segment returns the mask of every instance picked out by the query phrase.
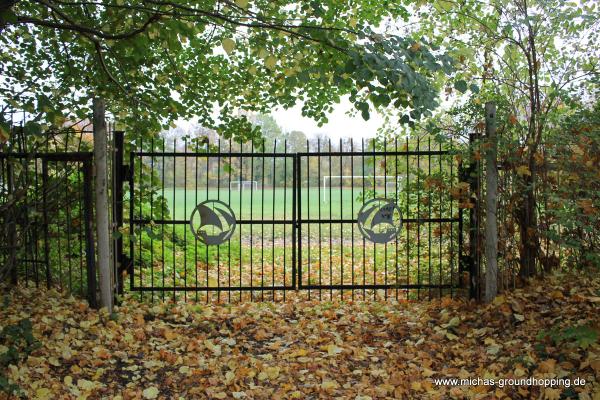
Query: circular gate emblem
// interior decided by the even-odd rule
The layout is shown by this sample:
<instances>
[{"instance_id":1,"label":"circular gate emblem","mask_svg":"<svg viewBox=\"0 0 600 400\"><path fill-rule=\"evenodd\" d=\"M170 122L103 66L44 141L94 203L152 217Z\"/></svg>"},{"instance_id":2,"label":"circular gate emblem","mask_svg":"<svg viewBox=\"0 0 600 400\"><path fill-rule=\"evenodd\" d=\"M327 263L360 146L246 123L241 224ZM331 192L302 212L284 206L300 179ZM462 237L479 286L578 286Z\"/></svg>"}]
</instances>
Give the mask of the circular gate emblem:
<instances>
[{"instance_id":1,"label":"circular gate emblem","mask_svg":"<svg viewBox=\"0 0 600 400\"><path fill-rule=\"evenodd\" d=\"M396 203L392 200L383 198L376 198L368 201L362 206L358 214L357 220L359 229L365 238L375 243L386 243L396 238L400 232L402 224L402 214L400 209Z\"/></svg>"},{"instance_id":2,"label":"circular gate emblem","mask_svg":"<svg viewBox=\"0 0 600 400\"><path fill-rule=\"evenodd\" d=\"M191 215L190 220L190 226L193 234L199 241L207 245L218 245L224 243L234 234L236 223L235 215L232 209L225 203L219 200L206 200L196 206Z\"/></svg>"}]
</instances>

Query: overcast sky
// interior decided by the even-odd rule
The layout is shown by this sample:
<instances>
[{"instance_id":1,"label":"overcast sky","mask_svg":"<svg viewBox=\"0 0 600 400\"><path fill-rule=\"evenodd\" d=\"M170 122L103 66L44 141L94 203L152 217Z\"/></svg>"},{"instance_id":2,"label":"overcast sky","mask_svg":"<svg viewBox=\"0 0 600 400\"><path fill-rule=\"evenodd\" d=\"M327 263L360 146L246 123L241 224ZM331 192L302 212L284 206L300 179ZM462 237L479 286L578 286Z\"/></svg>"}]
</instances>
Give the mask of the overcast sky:
<instances>
[{"instance_id":1,"label":"overcast sky","mask_svg":"<svg viewBox=\"0 0 600 400\"><path fill-rule=\"evenodd\" d=\"M308 137L312 137L317 133L323 133L333 139L371 137L375 136L377 130L383 123L383 118L371 109L372 114L369 121L364 121L360 115L356 115L352 117L346 113L353 109L349 99L345 98L340 104L334 106L334 112L329 115L329 123L320 128L314 120L302 116L301 111L301 104L288 110L278 109L271 114L275 119L280 127L285 131L299 130L304 132Z\"/></svg>"}]
</instances>

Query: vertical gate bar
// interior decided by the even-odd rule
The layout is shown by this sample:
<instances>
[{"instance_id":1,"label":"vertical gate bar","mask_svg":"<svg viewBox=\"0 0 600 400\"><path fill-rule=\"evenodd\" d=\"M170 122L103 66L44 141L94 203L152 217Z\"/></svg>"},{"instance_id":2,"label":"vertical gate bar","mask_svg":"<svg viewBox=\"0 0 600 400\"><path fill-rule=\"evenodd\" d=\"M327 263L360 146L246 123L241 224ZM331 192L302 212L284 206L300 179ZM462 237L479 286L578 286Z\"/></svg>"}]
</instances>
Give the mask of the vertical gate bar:
<instances>
[{"instance_id":1,"label":"vertical gate bar","mask_svg":"<svg viewBox=\"0 0 600 400\"><path fill-rule=\"evenodd\" d=\"M183 136L184 148L184 181L183 185L184 203L183 212L184 214L182 219L186 219L188 215L187 206L187 159L188 159L187 155L188 145L187 136ZM184 249L183 254L184 260L183 264L184 268L184 288L187 288L187 252L188 246L187 237L188 227L184 225L183 227L184 243ZM184 290L184 301L187 301L187 290Z\"/></svg>"},{"instance_id":2,"label":"vertical gate bar","mask_svg":"<svg viewBox=\"0 0 600 400\"><path fill-rule=\"evenodd\" d=\"M11 272L11 283L16 287L18 280L18 270L16 240L16 229L17 221L15 220L9 227L9 239L11 248L10 253L14 255L11 261L12 265ZM3 166L2 170L6 172L7 189L9 196L13 196L12 195L14 188L13 169L9 158L5 159L2 159ZM23 233L25 237L26 236L24 231Z\"/></svg>"},{"instance_id":3,"label":"vertical gate bar","mask_svg":"<svg viewBox=\"0 0 600 400\"><path fill-rule=\"evenodd\" d=\"M354 248L354 222L351 225L351 286L352 284L351 297L354 301L355 290L354 292L355 280L355 270L354 263L355 259ZM354 171L354 157L355 156L351 155L351 191L351 218L355 218L354 207ZM350 141L350 150L351 154L354 152L353 139L351 136Z\"/></svg>"},{"instance_id":4,"label":"vertical gate bar","mask_svg":"<svg viewBox=\"0 0 600 400\"><path fill-rule=\"evenodd\" d=\"M250 268L250 288L253 289L253 222L253 206L254 184L253 185L254 177L254 142L252 139L251 144L251 175L250 206ZM251 289L250 292L251 301L255 300L254 299L253 292Z\"/></svg>"},{"instance_id":5,"label":"vertical gate bar","mask_svg":"<svg viewBox=\"0 0 600 400\"><path fill-rule=\"evenodd\" d=\"M221 176L220 172L221 168L221 141L220 136L217 140L217 149L218 153L217 160L217 199L220 200L220 182ZM217 301L220 302L220 293L221 295L220 286L221 277L220 264L220 245L216 245L217 255L217 289L218 287L217 294Z\"/></svg>"},{"instance_id":6,"label":"vertical gate bar","mask_svg":"<svg viewBox=\"0 0 600 400\"><path fill-rule=\"evenodd\" d=\"M343 300L343 289L344 277L343 270L344 272L343 255L344 248L343 241L343 229L344 225L343 222L340 222L340 276L341 278L340 283L341 287L340 294L341 299ZM343 202L343 166L343 142L341 137L340 139L340 186L340 220L343 220L343 209L344 211Z\"/></svg>"},{"instance_id":7,"label":"vertical gate bar","mask_svg":"<svg viewBox=\"0 0 600 400\"><path fill-rule=\"evenodd\" d=\"M71 229L72 220L71 215L71 196L69 196L69 192L70 188L66 188L65 193L65 206L67 229L67 250L66 248L67 258L68 278L69 292L72 293L72 257L71 234L72 234ZM122 227L122 203L121 206L121 225ZM68 137L67 134L67 139L65 144L65 148L67 147ZM121 244L120 248L122 254L122 237L121 240ZM117 210L115 210L115 215L117 215ZM116 192L115 197L116 199ZM122 287L122 280L121 285Z\"/></svg>"},{"instance_id":8,"label":"vertical gate bar","mask_svg":"<svg viewBox=\"0 0 600 400\"><path fill-rule=\"evenodd\" d=\"M443 281L442 276L442 261L443 263L442 252L443 228L441 221L438 224L438 228L440 232L439 241L439 247L438 251L439 259L439 286L440 284L439 293L439 297L441 298L443 294L442 291L442 285ZM442 167L442 154L441 156L442 147L441 140L438 144L438 150L440 153L438 156L438 171L441 180L443 178ZM439 218L443 218L442 207L442 200L443 202L441 186L439 189L438 187L439 193L439 214ZM448 218L452 218L451 214ZM450 226L453 224L450 222Z\"/></svg>"},{"instance_id":9,"label":"vertical gate bar","mask_svg":"<svg viewBox=\"0 0 600 400\"><path fill-rule=\"evenodd\" d=\"M374 137L371 142L372 146L373 168L372 175L373 173L373 198L377 197L376 174L377 174L376 169L376 143ZM376 274L377 276L377 255L376 257L377 246L375 242L373 242L373 284L376 285L377 283ZM377 290L373 288L373 299L376 300Z\"/></svg>"},{"instance_id":10,"label":"vertical gate bar","mask_svg":"<svg viewBox=\"0 0 600 400\"><path fill-rule=\"evenodd\" d=\"M330 286L333 284L332 280L333 276L333 272L332 267L333 267L332 258L333 254L332 231L332 196L332 182L331 178L332 174L332 159L331 154L332 150L331 145L331 137L328 141L329 145L329 153L328 157L329 167L329 179L330 183L329 188L329 241L329 280ZM330 289L330 300L332 300L333 292L331 288Z\"/></svg>"},{"instance_id":11,"label":"vertical gate bar","mask_svg":"<svg viewBox=\"0 0 600 400\"><path fill-rule=\"evenodd\" d=\"M240 183L239 190L239 212L240 218L243 218L242 198L243 194L242 176L243 166L243 158L239 156L239 185ZM243 286L242 273L242 265L243 261L242 256L242 224L239 227L239 239L240 243L239 248L239 286L241 287ZM241 302L243 298L243 292L244 291L240 290L239 295ZM240 153L243 153L243 143L240 143Z\"/></svg>"},{"instance_id":12,"label":"vertical gate bar","mask_svg":"<svg viewBox=\"0 0 600 400\"><path fill-rule=\"evenodd\" d=\"M61 290L65 289L63 288L63 273L62 250L61 235L56 235L56 244L58 267L58 283ZM61 232L61 227L59 223L59 218L60 214L58 211L54 223L57 232ZM63 166L62 170L67 172L67 162L62 162ZM59 207L59 193L56 193L56 197L57 207ZM55 165L57 170L60 163L60 161L55 161ZM55 177L58 181L60 178L58 172ZM65 182L67 177L65 173Z\"/></svg>"},{"instance_id":13,"label":"vertical gate bar","mask_svg":"<svg viewBox=\"0 0 600 400\"><path fill-rule=\"evenodd\" d=\"M42 193L43 215L43 222L44 244L44 260L46 267L46 285L49 290L51 283L50 259L49 256L49 242L48 238L49 234L48 227L49 224L48 219L48 207L47 202L48 180L48 162L46 158L42 158Z\"/></svg>"},{"instance_id":14,"label":"vertical gate bar","mask_svg":"<svg viewBox=\"0 0 600 400\"><path fill-rule=\"evenodd\" d=\"M361 138L361 142L362 174L362 207L365 203L365 187L366 189L365 182L366 178L365 171L365 157L364 138ZM366 290L364 286L366 283L366 240L364 235L362 235L362 246L363 252L362 256L363 266L363 301L366 297Z\"/></svg>"},{"instance_id":15,"label":"vertical gate bar","mask_svg":"<svg viewBox=\"0 0 600 400\"><path fill-rule=\"evenodd\" d=\"M150 237L150 251L151 255L150 260L150 268L151 282L152 290L155 287L154 282L154 270L153 266L154 258L154 227L151 222L150 228L153 234ZM152 185L151 183L150 196L150 221L154 221L154 213L153 192ZM154 173L154 156L151 156L150 161L150 167L151 171L149 176L151 180ZM154 136L151 139L151 151L154 152ZM151 301L154 302L154 289L151 292Z\"/></svg>"},{"instance_id":16,"label":"vertical gate bar","mask_svg":"<svg viewBox=\"0 0 600 400\"><path fill-rule=\"evenodd\" d=\"M83 192L84 219L86 243L87 284L88 289L87 294L88 302L93 309L98 307L96 296L96 273L95 262L94 239L93 227L92 222L93 218L92 181L92 173L93 175L91 158L86 158L83 162L83 180L84 178Z\"/></svg>"},{"instance_id":17,"label":"vertical gate bar","mask_svg":"<svg viewBox=\"0 0 600 400\"><path fill-rule=\"evenodd\" d=\"M396 285L395 292L395 299L398 300L399 289L398 284L399 286L399 237L397 237L395 243L395 287ZM398 171L398 154L397 156L398 148L398 140L397 135L394 140L394 148L396 155L394 156L395 174L395 200L398 205L399 201L399 193L398 182L399 178Z\"/></svg>"},{"instance_id":18,"label":"vertical gate bar","mask_svg":"<svg viewBox=\"0 0 600 400\"><path fill-rule=\"evenodd\" d=\"M287 139L284 139L284 193L283 198L284 216L284 220L287 220L287 182L288 178L287 155ZM287 228L287 224L284 223L283 226L284 229L283 234L283 250L284 270L283 268L284 287L287 287L286 273L287 267L287 257L286 244ZM284 289L283 294L283 299L286 300L286 289ZM294 267L292 264L292 281L294 278ZM292 241L292 246L295 247L295 243L296 242ZM291 286L295 289L294 281Z\"/></svg>"},{"instance_id":19,"label":"vertical gate bar","mask_svg":"<svg viewBox=\"0 0 600 400\"><path fill-rule=\"evenodd\" d=\"M113 176L114 181L113 208L114 230L118 233L115 241L114 248L116 263L116 267L115 274L117 282L117 293L123 295L123 278L122 273L125 262L123 251L123 239L122 234L124 201L123 186L124 135L124 131L115 131L113 135L114 145ZM66 236L69 238L70 234ZM71 268L69 263L69 270ZM68 207L67 212L68 215Z\"/></svg>"},{"instance_id":20,"label":"vertical gate bar","mask_svg":"<svg viewBox=\"0 0 600 400\"><path fill-rule=\"evenodd\" d=\"M297 154L295 155L296 177L297 175L296 182L297 212L296 216L297 220L296 224L297 230L296 236L298 241L297 257L298 269L298 282L302 283L302 215L302 201L301 197L302 193L301 186L302 188L301 175L301 167L300 156Z\"/></svg>"},{"instance_id":21,"label":"vertical gate bar","mask_svg":"<svg viewBox=\"0 0 600 400\"><path fill-rule=\"evenodd\" d=\"M321 183L320 185L321 177L321 159L320 138L317 138L317 146L318 162L317 166L318 184L318 216L319 224L318 222L319 248L319 286L323 285L322 284L322 225L321 220L322 216L321 207L322 200L321 193ZM319 300L323 299L322 298L322 289L319 289ZM323 192L323 197L325 194Z\"/></svg>"},{"instance_id":22,"label":"vertical gate bar","mask_svg":"<svg viewBox=\"0 0 600 400\"><path fill-rule=\"evenodd\" d=\"M298 282L298 288L297 285L297 278L296 273L301 273L297 271L296 259L297 241L297 229L297 212L296 205L297 184L298 186L296 171L297 167L296 162L298 157L294 155L292 165L292 183L293 181L292 190L292 256L292 287L297 290L302 283L301 276ZM286 145L287 148L287 142Z\"/></svg>"},{"instance_id":23,"label":"vertical gate bar","mask_svg":"<svg viewBox=\"0 0 600 400\"><path fill-rule=\"evenodd\" d=\"M25 238L25 249L27 255L32 244L31 229L25 229L22 233ZM29 188L30 181L28 163L27 158L22 160L23 165L22 167L25 172L24 175L24 187ZM30 270L29 266L29 262L24 262L25 270L25 286L28 287L30 275L29 274ZM29 209L29 191L27 188L24 195L24 201L26 209ZM25 213L24 219L25 221L25 227L30 226L29 221L29 213ZM81 195L79 191L77 191L79 204L81 203ZM81 171L77 168L78 179ZM80 188L79 181L77 187ZM81 229L79 229L79 234L81 234ZM83 269L80 265L80 271ZM79 209L81 213L81 206ZM80 247L80 253L81 251L81 245Z\"/></svg>"},{"instance_id":24,"label":"vertical gate bar","mask_svg":"<svg viewBox=\"0 0 600 400\"><path fill-rule=\"evenodd\" d=\"M194 190L194 203L196 207L198 203L198 165L199 159L198 152L198 145L199 141L196 137L194 148ZM199 296L198 283L198 240L195 234L194 237L194 269L195 293L195 300L197 303Z\"/></svg>"},{"instance_id":25,"label":"vertical gate bar","mask_svg":"<svg viewBox=\"0 0 600 400\"><path fill-rule=\"evenodd\" d=\"M176 264L177 266L175 255L176 255L176 251L175 247L176 243L175 236L176 238L175 225L176 224L172 224L172 229L171 231L173 244L172 253L173 285L173 301L176 301L176 292L175 288L178 286L176 282ZM172 211L173 219L177 219L176 208L176 198L177 186L176 171L177 157L173 156L172 158L173 162L173 166L172 170L173 174L173 209ZM176 152L177 150L177 144L176 137L174 137L173 142L173 151Z\"/></svg>"},{"instance_id":26,"label":"vertical gate bar","mask_svg":"<svg viewBox=\"0 0 600 400\"><path fill-rule=\"evenodd\" d=\"M228 204L231 208L231 188L232 166L232 155L231 157L232 149L232 143L231 139L228 140L229 144L229 157L228 164L229 162L228 175ZM231 238L228 241L228 285L231 289ZM228 290L228 302L231 302L231 290Z\"/></svg>"},{"instance_id":27,"label":"vertical gate bar","mask_svg":"<svg viewBox=\"0 0 600 400\"><path fill-rule=\"evenodd\" d=\"M165 143L166 139L164 136L162 139L162 153L161 172L161 192L163 200L166 200L165 193ZM165 255L165 224L163 223L161 226L161 234L162 238L161 242L162 258L162 283L163 289L165 286L165 266L166 262ZM165 209L166 205L164 203L161 207L161 218L164 222L165 219ZM165 299L165 290L162 290L161 293L162 301L166 300Z\"/></svg>"},{"instance_id":28,"label":"vertical gate bar","mask_svg":"<svg viewBox=\"0 0 600 400\"><path fill-rule=\"evenodd\" d=\"M35 261L32 266L34 270L36 288L40 287L39 286L39 235L38 231L37 226L39 226L39 217L38 213L36 213L34 225L36 226L36 229L33 229L34 234L35 256ZM40 200L39 187L39 181L38 177L39 173L38 166L38 162L37 158L34 158L34 174L35 196L36 212L39 207Z\"/></svg>"},{"instance_id":29,"label":"vertical gate bar","mask_svg":"<svg viewBox=\"0 0 600 400\"><path fill-rule=\"evenodd\" d=\"M405 154L406 162L406 218L410 218L410 206L409 208L410 200L410 166L408 153L406 156ZM407 272L407 280L406 284L409 285L410 283L410 225L411 224L407 223L406 232L407 237L406 242L406 250ZM405 145L406 147L406 151L409 151L409 139L407 136ZM407 300L409 299L410 289L406 289L406 294Z\"/></svg>"},{"instance_id":30,"label":"vertical gate bar","mask_svg":"<svg viewBox=\"0 0 600 400\"><path fill-rule=\"evenodd\" d=\"M384 198L388 199L387 198L387 157L387 139L384 138L383 145L383 152L384 152L383 156L384 158L383 162L384 172L383 170L384 178ZM388 281L387 276L388 278L388 270L387 272L388 264L388 247L387 242L384 245L384 284L387 285ZM388 290L384 288L384 299L387 300Z\"/></svg>"},{"instance_id":31,"label":"vertical gate bar","mask_svg":"<svg viewBox=\"0 0 600 400\"><path fill-rule=\"evenodd\" d=\"M128 269L130 285L130 290L133 291L134 285L134 266L135 262L134 241L135 240L134 233L134 201L135 197L134 188L135 165L134 160L134 153L135 149L132 144L130 153L129 168L129 200L130 204L129 209L129 248L130 252L129 259L129 269Z\"/></svg>"},{"instance_id":32,"label":"vertical gate bar","mask_svg":"<svg viewBox=\"0 0 600 400\"><path fill-rule=\"evenodd\" d=\"M265 176L265 139L263 138L261 142L261 166L262 170L261 175L261 220L265 221L264 220L264 208ZM264 301L264 244L264 223L261 223L261 286L261 301Z\"/></svg>"},{"instance_id":33,"label":"vertical gate bar","mask_svg":"<svg viewBox=\"0 0 600 400\"><path fill-rule=\"evenodd\" d=\"M307 284L310 285L311 279L311 239L310 222L307 226L307 244L308 256L307 254L308 261L308 265ZM307 174L307 219L311 219L310 212L310 206L311 202L310 193L310 156L306 156ZM310 144L308 138L306 144L307 148L307 152L310 152ZM308 294L308 299L311 300L311 292L309 289Z\"/></svg>"},{"instance_id":34,"label":"vertical gate bar","mask_svg":"<svg viewBox=\"0 0 600 400\"><path fill-rule=\"evenodd\" d=\"M454 274L454 253L455 255L454 246L454 224L451 222L450 229L450 296L453 297L454 279L453 272ZM453 166L454 162L453 157L453 142L451 139L450 144L450 193L453 193L453 183L454 179ZM463 217L461 208L459 206L458 213L458 224L459 246L461 246L462 244L462 219ZM453 205L454 199L449 195L450 201L449 200L450 215L453 219L454 216L453 211ZM461 176L460 170L462 166L459 163L458 170L459 181ZM461 251L459 247L458 256L459 264L460 262L460 253ZM459 270L460 272L460 265Z\"/></svg>"},{"instance_id":35,"label":"vertical gate bar","mask_svg":"<svg viewBox=\"0 0 600 400\"><path fill-rule=\"evenodd\" d=\"M419 285L417 289L417 299L420 300L420 292L421 290L420 285L422 284L421 277L421 264L420 260L421 240L420 242L421 237L420 233L421 229L421 214L420 210L421 196L421 182L420 178L421 174L420 161L420 136L417 136L417 276L417 281Z\"/></svg>"},{"instance_id":36,"label":"vertical gate bar","mask_svg":"<svg viewBox=\"0 0 600 400\"><path fill-rule=\"evenodd\" d=\"M427 189L428 191L428 216L429 220L428 225L428 285L429 283L428 295L430 300L432 297L432 253L432 244L431 246L432 238L431 231L432 227L431 218L432 212L431 185L429 184ZM428 135L428 179L431 179L431 137L432 136Z\"/></svg>"},{"instance_id":37,"label":"vertical gate bar","mask_svg":"<svg viewBox=\"0 0 600 400\"><path fill-rule=\"evenodd\" d=\"M472 161L469 166L469 178L470 192L476 195L471 197L471 201L474 202L474 207L469 209L469 253L468 257L469 267L469 277L470 285L469 292L470 298L478 298L479 294L479 243L478 234L479 228L478 197L480 189L479 178L479 173L480 165L479 161ZM469 143L471 147L476 143L479 135L472 132L469 136Z\"/></svg>"},{"instance_id":38,"label":"vertical gate bar","mask_svg":"<svg viewBox=\"0 0 600 400\"><path fill-rule=\"evenodd\" d=\"M275 221L276 187L276 162L277 158L275 155L277 151L277 139L274 139L273 144L273 151L272 178L272 203L272 221ZM272 258L271 262L272 276L272 300L275 301L275 288L274 290L275 282L275 225L273 222L272 227Z\"/></svg>"},{"instance_id":39,"label":"vertical gate bar","mask_svg":"<svg viewBox=\"0 0 600 400\"><path fill-rule=\"evenodd\" d=\"M205 254L205 261L206 283L206 287L207 289L210 285L209 278L209 248L207 244L204 244ZM209 187L210 165L210 157L206 156L206 184L205 191L206 197L205 201L209 199ZM206 138L206 146L205 153L208 154L210 150L210 141L207 135ZM210 290L206 289L206 300L207 304L209 302L209 298Z\"/></svg>"},{"instance_id":40,"label":"vertical gate bar","mask_svg":"<svg viewBox=\"0 0 600 400\"><path fill-rule=\"evenodd\" d=\"M142 207L144 196L143 189L144 187L142 179L143 165L143 158L144 157L140 156L139 169L139 183L140 181L139 190L139 219L143 219ZM140 282L140 286L145 286L143 280L143 270L142 247L142 225L140 225L139 244L138 255L139 253L139 262ZM139 150L143 152L143 138L141 135L140 138ZM144 293L142 290L140 293L140 299L144 300L143 299Z\"/></svg>"}]
</instances>

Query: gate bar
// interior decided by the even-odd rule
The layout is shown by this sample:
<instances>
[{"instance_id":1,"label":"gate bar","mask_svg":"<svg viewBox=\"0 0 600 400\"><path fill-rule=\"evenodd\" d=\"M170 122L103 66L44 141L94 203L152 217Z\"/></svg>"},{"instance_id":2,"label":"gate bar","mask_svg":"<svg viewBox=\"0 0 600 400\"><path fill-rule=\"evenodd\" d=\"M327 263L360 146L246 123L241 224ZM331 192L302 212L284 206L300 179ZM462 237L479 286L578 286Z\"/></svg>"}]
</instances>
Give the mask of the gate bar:
<instances>
[{"instance_id":1,"label":"gate bar","mask_svg":"<svg viewBox=\"0 0 600 400\"><path fill-rule=\"evenodd\" d=\"M87 281L88 291L88 302L93 309L98 307L96 296L96 273L95 262L94 237L92 221L93 217L92 181L93 168L92 170L92 162L91 157L83 160L84 194L84 216L85 224L86 246Z\"/></svg>"}]
</instances>

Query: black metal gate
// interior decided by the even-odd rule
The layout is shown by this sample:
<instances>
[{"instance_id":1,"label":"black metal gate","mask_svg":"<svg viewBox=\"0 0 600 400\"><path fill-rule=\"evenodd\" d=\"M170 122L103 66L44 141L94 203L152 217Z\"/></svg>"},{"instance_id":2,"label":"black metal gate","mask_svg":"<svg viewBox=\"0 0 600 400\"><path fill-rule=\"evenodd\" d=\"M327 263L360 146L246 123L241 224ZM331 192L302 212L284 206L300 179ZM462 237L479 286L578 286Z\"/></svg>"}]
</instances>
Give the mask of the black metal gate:
<instances>
[{"instance_id":1,"label":"black metal gate","mask_svg":"<svg viewBox=\"0 0 600 400\"><path fill-rule=\"evenodd\" d=\"M3 232L6 242L0 244L0 264L11 266L10 282L14 285L21 282L26 286L43 284L48 288L55 286L86 297L92 307L97 307L93 219L93 170L92 166L93 154L89 152L50 151L46 145L46 152L15 152L7 145L0 153L0 197L2 226L9 232Z\"/></svg>"},{"instance_id":2,"label":"black metal gate","mask_svg":"<svg viewBox=\"0 0 600 400\"><path fill-rule=\"evenodd\" d=\"M129 255L120 254L120 276L128 276L129 290L143 293L189 297L226 300L285 298L287 291L302 289L310 297L339 292L340 297L373 296L413 299L453 294L465 265L461 255L463 240L463 216L459 195L458 164L451 148L428 140L357 143L350 141L330 142L308 141L302 150L287 142L259 146L194 140L133 142L128 166L122 168L122 132L115 135L116 144L117 188L129 180L128 200L117 189L115 205L129 215L129 225L123 231L128 235ZM116 211L118 227L124 223ZM116 246L124 247L121 237Z\"/></svg>"}]
</instances>

